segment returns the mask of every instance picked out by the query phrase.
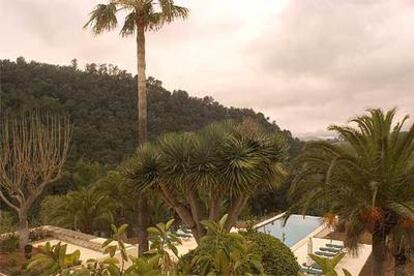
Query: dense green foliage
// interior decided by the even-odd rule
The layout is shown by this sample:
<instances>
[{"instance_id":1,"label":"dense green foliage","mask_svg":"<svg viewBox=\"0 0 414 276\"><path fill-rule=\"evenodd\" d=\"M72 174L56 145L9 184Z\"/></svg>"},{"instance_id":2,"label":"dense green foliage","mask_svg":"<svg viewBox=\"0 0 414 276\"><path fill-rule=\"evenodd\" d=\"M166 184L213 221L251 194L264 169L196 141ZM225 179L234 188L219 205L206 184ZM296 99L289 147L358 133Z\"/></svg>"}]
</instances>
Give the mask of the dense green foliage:
<instances>
[{"instance_id":1,"label":"dense green foliage","mask_svg":"<svg viewBox=\"0 0 414 276\"><path fill-rule=\"evenodd\" d=\"M52 111L68 113L75 126L73 141L69 161L69 166L81 158L107 164L116 165L128 155L134 152L137 142L136 78L112 65L105 65L87 64L85 71L80 71L75 62L72 66L57 66L34 62L27 63L23 58L18 58L16 62L5 60L0 60L0 64L2 72L2 92L1 111L6 112L13 112L35 108L45 109ZM250 109L227 108L221 105L210 97L198 98L189 96L187 92L181 90L169 91L163 87L161 82L150 77L147 83L149 91L148 102L149 138L153 139L163 133L178 131L193 131L201 128L212 122L225 119L240 119L246 117L253 117L269 128L280 130L277 125L269 123L263 114L257 113ZM292 150L297 151L300 143L292 138L287 130L286 135L292 143Z\"/></svg>"},{"instance_id":2,"label":"dense green foliage","mask_svg":"<svg viewBox=\"0 0 414 276\"><path fill-rule=\"evenodd\" d=\"M293 275L297 275L300 269L300 267L295 258L295 257L290 249L278 239L270 235L264 233L253 231L249 231L241 234L247 239L255 244L252 249L253 253L258 254L261 258L263 267L264 267L265 274L270 275L278 276Z\"/></svg>"},{"instance_id":3,"label":"dense green foliage","mask_svg":"<svg viewBox=\"0 0 414 276\"><path fill-rule=\"evenodd\" d=\"M40 204L39 217L40 222L45 225L53 225L63 227L68 226L62 224L56 223L53 221L55 217L57 212L61 212L61 211L65 206L64 207L65 201L64 203L66 196L64 195L49 195L45 197L44 197L41 202Z\"/></svg>"},{"instance_id":4,"label":"dense green foliage","mask_svg":"<svg viewBox=\"0 0 414 276\"><path fill-rule=\"evenodd\" d=\"M105 230L105 226L106 226L113 222L113 212L116 211L114 202L108 193L99 190L93 186L88 187L83 187L64 196L51 196L47 197L42 201L40 214L43 219L43 223L47 224L51 224L80 231L89 234L93 234L95 230Z\"/></svg>"},{"instance_id":5,"label":"dense green foliage","mask_svg":"<svg viewBox=\"0 0 414 276\"><path fill-rule=\"evenodd\" d=\"M79 176L79 183L83 183L84 179L90 179L87 185L80 185L76 188L65 195L48 195L40 203L39 217L41 224L49 224L80 231L91 234L96 233L109 233L109 223L123 224L126 223L130 224L128 236L136 236L136 227L135 229L137 206L136 201L131 199L136 197L137 189L133 186L128 184L118 171L110 171L103 177L92 181L91 172L95 172L96 167L92 164L88 162L82 162L82 169L75 172L74 175ZM166 219L172 215L159 198L152 196L148 198L150 221L152 224Z\"/></svg>"}]
</instances>

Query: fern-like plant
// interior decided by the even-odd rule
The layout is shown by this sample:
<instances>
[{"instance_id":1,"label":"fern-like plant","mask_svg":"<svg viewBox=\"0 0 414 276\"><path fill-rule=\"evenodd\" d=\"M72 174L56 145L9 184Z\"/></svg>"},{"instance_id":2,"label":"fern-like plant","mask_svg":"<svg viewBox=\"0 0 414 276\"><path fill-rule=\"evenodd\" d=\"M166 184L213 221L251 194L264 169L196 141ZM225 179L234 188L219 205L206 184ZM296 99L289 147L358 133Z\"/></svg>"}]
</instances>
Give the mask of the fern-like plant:
<instances>
[{"instance_id":1,"label":"fern-like plant","mask_svg":"<svg viewBox=\"0 0 414 276\"><path fill-rule=\"evenodd\" d=\"M39 253L33 256L30 262L27 267L27 270L31 272L38 273L41 275L57 275L64 270L80 264L80 252L81 251L77 250L72 253L67 254L67 244L61 244L60 242L55 245L51 245L49 241L43 246L38 247Z\"/></svg>"}]
</instances>

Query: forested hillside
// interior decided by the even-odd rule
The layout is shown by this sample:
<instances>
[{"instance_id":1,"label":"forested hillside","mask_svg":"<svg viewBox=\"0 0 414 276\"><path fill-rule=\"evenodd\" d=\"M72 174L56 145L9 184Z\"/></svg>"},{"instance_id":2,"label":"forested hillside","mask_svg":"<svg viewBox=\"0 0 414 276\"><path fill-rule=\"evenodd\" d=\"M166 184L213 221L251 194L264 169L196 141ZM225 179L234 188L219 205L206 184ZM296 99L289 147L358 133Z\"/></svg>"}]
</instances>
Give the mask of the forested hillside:
<instances>
[{"instance_id":1,"label":"forested hillside","mask_svg":"<svg viewBox=\"0 0 414 276\"><path fill-rule=\"evenodd\" d=\"M26 62L24 58L18 58L16 62L8 60L0 60L1 70L1 109L3 113L13 112L36 108L68 113L75 126L69 163L72 164L81 158L88 160L98 161L103 164L116 165L135 149L136 145L137 130L136 119L136 79L125 71L111 65L104 65L88 64L84 70L79 69L74 59L71 66L58 66L35 62ZM162 87L162 82L149 77L149 134L152 139L163 133L174 131L190 131L199 129L214 121L228 119L239 119L245 117L253 117L274 130L280 130L276 123L270 123L262 113L257 113L250 109L228 108L220 104L212 98L207 96L203 98L191 97L186 91L178 90L171 92ZM290 132L284 131L290 143L292 153L296 152L300 146L299 141L292 138Z\"/></svg>"}]
</instances>

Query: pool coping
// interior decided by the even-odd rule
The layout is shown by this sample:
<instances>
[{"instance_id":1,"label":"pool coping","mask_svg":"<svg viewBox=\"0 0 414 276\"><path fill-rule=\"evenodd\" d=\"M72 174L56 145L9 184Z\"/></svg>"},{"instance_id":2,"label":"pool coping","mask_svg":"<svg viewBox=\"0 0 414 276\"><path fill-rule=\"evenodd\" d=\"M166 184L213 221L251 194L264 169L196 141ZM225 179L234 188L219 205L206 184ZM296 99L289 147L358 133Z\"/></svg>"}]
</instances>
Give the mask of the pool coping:
<instances>
[{"instance_id":1,"label":"pool coping","mask_svg":"<svg viewBox=\"0 0 414 276\"><path fill-rule=\"evenodd\" d=\"M277 215L273 217L263 221L253 226L253 229L256 229L271 222L276 220L282 217L287 213L285 212L282 213Z\"/></svg>"},{"instance_id":2,"label":"pool coping","mask_svg":"<svg viewBox=\"0 0 414 276\"><path fill-rule=\"evenodd\" d=\"M323 223L302 239L300 240L290 247L291 251L293 252L299 248L305 243L308 241L309 237L314 237L321 233L324 230L329 230L329 228L324 224L326 223ZM261 222L253 226L253 229L256 229L268 224L273 221L280 219L287 213L285 212L284 212L280 214Z\"/></svg>"}]
</instances>

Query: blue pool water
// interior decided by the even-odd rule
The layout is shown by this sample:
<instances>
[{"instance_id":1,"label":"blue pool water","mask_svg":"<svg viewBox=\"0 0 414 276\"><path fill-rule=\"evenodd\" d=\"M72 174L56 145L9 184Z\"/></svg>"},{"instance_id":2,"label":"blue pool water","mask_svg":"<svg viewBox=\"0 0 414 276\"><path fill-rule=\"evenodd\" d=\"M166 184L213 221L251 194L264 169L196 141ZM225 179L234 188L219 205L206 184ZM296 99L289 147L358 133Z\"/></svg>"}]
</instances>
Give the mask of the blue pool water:
<instances>
[{"instance_id":1,"label":"blue pool water","mask_svg":"<svg viewBox=\"0 0 414 276\"><path fill-rule=\"evenodd\" d=\"M317 228L322 225L322 221L320 217L296 215L289 216L289 218L285 226L283 228L283 219L281 218L275 220L257 228L258 231L269 234L275 237L284 242L287 246L291 247L314 231Z\"/></svg>"}]
</instances>

